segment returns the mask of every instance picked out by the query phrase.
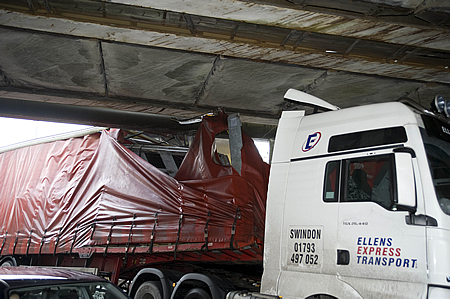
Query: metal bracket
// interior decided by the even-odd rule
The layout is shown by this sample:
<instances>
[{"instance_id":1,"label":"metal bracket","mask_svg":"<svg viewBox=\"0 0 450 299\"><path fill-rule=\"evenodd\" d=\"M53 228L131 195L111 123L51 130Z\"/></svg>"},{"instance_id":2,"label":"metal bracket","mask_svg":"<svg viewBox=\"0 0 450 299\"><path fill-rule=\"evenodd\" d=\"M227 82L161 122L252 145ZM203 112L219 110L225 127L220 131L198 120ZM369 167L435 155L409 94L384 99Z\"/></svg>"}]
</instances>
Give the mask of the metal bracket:
<instances>
[{"instance_id":1,"label":"metal bracket","mask_svg":"<svg viewBox=\"0 0 450 299\"><path fill-rule=\"evenodd\" d=\"M31 243L33 231L32 229L30 232L30 235L28 239L27 245L26 256L28 256L29 252L29 250Z\"/></svg>"},{"instance_id":2,"label":"metal bracket","mask_svg":"<svg viewBox=\"0 0 450 299\"><path fill-rule=\"evenodd\" d=\"M242 125L239 114L235 114L228 115L228 121L229 139L230 147L231 163L234 169L241 175L242 162L241 155L241 150L243 145L242 138L242 133L241 129Z\"/></svg>"},{"instance_id":3,"label":"metal bracket","mask_svg":"<svg viewBox=\"0 0 450 299\"><path fill-rule=\"evenodd\" d=\"M158 211L155 215L155 220L152 231L151 236L151 241L150 246L148 251L151 255L153 251L154 240L154 238L156 231L156 226L158 225L158 221L157 216L158 218Z\"/></svg>"},{"instance_id":4,"label":"metal bracket","mask_svg":"<svg viewBox=\"0 0 450 299\"><path fill-rule=\"evenodd\" d=\"M2 244L1 248L0 249L0 256L2 253L3 249L6 242L6 239L8 232L6 231Z\"/></svg>"},{"instance_id":5,"label":"metal bracket","mask_svg":"<svg viewBox=\"0 0 450 299\"><path fill-rule=\"evenodd\" d=\"M59 242L62 229L62 227L61 227L58 233L57 238L55 244L53 255L54 257L56 254L57 247L59 243Z\"/></svg>"},{"instance_id":6,"label":"metal bracket","mask_svg":"<svg viewBox=\"0 0 450 299\"><path fill-rule=\"evenodd\" d=\"M95 253L95 249L91 247L86 247L84 248L80 248L78 251L79 258L86 259L87 259L91 258L94 253Z\"/></svg>"},{"instance_id":7,"label":"metal bracket","mask_svg":"<svg viewBox=\"0 0 450 299\"><path fill-rule=\"evenodd\" d=\"M208 237L209 233L208 228L210 220L210 211L208 211L207 216L207 220L205 225L204 232L205 243L201 248L202 251L208 251Z\"/></svg>"},{"instance_id":8,"label":"metal bracket","mask_svg":"<svg viewBox=\"0 0 450 299\"><path fill-rule=\"evenodd\" d=\"M92 232L90 238L91 241L93 238L96 227L97 219L95 219L93 224L92 225Z\"/></svg>"},{"instance_id":9,"label":"metal bracket","mask_svg":"<svg viewBox=\"0 0 450 299\"><path fill-rule=\"evenodd\" d=\"M230 245L230 249L233 250L234 248L233 242L234 236L236 232L236 226L237 220L241 218L240 210L239 207L237 207L235 217L234 222L232 226L231 234Z\"/></svg>"},{"instance_id":10,"label":"metal bracket","mask_svg":"<svg viewBox=\"0 0 450 299\"><path fill-rule=\"evenodd\" d=\"M135 224L136 215L134 212L132 223L129 232L128 241L127 241L125 254L123 264L124 268L127 264L127 259L129 247L131 241L132 231L133 228Z\"/></svg>"},{"instance_id":11,"label":"metal bracket","mask_svg":"<svg viewBox=\"0 0 450 299\"><path fill-rule=\"evenodd\" d=\"M103 257L106 257L107 251L111 240L113 229L114 225L115 227L116 216L113 216L113 221L111 225L109 235L108 235L106 247L104 252Z\"/></svg>"},{"instance_id":12,"label":"metal bracket","mask_svg":"<svg viewBox=\"0 0 450 299\"><path fill-rule=\"evenodd\" d=\"M44 233L41 240L40 245L38 256L38 262L39 260L41 253L43 245L45 241L47 229L45 229Z\"/></svg>"},{"instance_id":13,"label":"metal bracket","mask_svg":"<svg viewBox=\"0 0 450 299\"><path fill-rule=\"evenodd\" d=\"M20 233L20 231L17 231L17 232L14 244L13 249L12 255L16 254L15 253L16 246L18 242L18 238Z\"/></svg>"},{"instance_id":14,"label":"metal bracket","mask_svg":"<svg viewBox=\"0 0 450 299\"><path fill-rule=\"evenodd\" d=\"M72 253L74 245L76 240L77 234L78 233L80 224L78 222L77 227L75 231L71 246L69 254L69 258Z\"/></svg>"},{"instance_id":15,"label":"metal bracket","mask_svg":"<svg viewBox=\"0 0 450 299\"><path fill-rule=\"evenodd\" d=\"M179 220L179 224L178 228L177 237L175 245L174 256L173 260L176 260L177 253L177 249L179 241L180 234L181 230L181 226L183 218L183 214L180 214Z\"/></svg>"}]
</instances>

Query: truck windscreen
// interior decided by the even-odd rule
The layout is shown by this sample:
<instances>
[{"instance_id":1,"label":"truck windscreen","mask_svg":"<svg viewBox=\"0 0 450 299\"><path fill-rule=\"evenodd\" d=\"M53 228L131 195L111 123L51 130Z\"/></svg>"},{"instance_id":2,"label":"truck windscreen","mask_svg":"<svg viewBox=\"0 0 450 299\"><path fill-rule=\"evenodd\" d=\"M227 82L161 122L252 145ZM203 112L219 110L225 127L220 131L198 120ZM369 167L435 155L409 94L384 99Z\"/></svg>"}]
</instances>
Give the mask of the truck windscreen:
<instances>
[{"instance_id":1,"label":"truck windscreen","mask_svg":"<svg viewBox=\"0 0 450 299\"><path fill-rule=\"evenodd\" d=\"M421 129L421 131L433 180L436 194L441 209L448 215L450 215L450 125L437 119L424 115L422 116L425 126L425 130Z\"/></svg>"}]
</instances>

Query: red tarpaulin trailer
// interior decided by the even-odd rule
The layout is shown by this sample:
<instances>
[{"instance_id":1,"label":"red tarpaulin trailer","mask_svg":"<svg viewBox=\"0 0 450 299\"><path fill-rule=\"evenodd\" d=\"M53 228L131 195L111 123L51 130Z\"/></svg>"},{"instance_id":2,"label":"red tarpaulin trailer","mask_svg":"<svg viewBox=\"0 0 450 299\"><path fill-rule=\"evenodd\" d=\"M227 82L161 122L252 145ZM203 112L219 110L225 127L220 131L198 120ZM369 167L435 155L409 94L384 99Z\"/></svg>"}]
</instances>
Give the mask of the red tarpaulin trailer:
<instances>
[{"instance_id":1,"label":"red tarpaulin trailer","mask_svg":"<svg viewBox=\"0 0 450 299\"><path fill-rule=\"evenodd\" d=\"M122 131L112 129L85 136L35 145L1 153L0 158L0 250L1 256L33 257L36 264L86 265L89 256L89 263L103 271L114 273L114 280L128 268L165 260L228 260L261 260L264 226L265 205L269 168L261 159L251 139L243 133L242 163L241 176L233 167L216 164L212 150L215 135L227 129L227 115L221 115L205 118L175 178L168 176L126 148L119 142ZM192 253L209 252L206 258L201 255ZM236 254L237 249L247 254Z\"/></svg>"}]
</instances>

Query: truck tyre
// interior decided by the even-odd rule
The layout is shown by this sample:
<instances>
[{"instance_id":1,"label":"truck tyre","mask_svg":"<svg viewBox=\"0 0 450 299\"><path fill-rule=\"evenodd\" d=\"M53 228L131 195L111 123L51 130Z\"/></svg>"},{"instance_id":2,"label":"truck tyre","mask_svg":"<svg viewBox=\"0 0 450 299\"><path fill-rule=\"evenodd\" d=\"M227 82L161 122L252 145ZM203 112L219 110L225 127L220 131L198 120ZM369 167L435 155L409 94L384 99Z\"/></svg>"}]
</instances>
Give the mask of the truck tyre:
<instances>
[{"instance_id":1,"label":"truck tyre","mask_svg":"<svg viewBox=\"0 0 450 299\"><path fill-rule=\"evenodd\" d=\"M2 260L0 260L0 267L8 267L17 266L17 264L16 260L12 257L7 257L9 258L6 258Z\"/></svg>"},{"instance_id":2,"label":"truck tyre","mask_svg":"<svg viewBox=\"0 0 450 299\"><path fill-rule=\"evenodd\" d=\"M142 284L138 289L134 297L134 299L161 299L163 298L161 289L161 285L160 282L152 281L147 281Z\"/></svg>"},{"instance_id":3,"label":"truck tyre","mask_svg":"<svg viewBox=\"0 0 450 299\"><path fill-rule=\"evenodd\" d=\"M185 296L184 299L211 299L211 298L210 294L206 291L200 288L193 288L195 289L191 289Z\"/></svg>"}]
</instances>

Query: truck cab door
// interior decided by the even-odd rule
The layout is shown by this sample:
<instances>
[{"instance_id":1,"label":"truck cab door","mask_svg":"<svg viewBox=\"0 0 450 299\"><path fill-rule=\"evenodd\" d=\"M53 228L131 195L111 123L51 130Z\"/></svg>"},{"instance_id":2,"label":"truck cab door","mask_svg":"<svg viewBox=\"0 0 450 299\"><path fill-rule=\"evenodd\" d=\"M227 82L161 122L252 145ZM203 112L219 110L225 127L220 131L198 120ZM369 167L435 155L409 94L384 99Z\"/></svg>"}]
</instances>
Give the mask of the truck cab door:
<instances>
[{"instance_id":1,"label":"truck cab door","mask_svg":"<svg viewBox=\"0 0 450 299\"><path fill-rule=\"evenodd\" d=\"M354 154L340 160L341 172L340 196L338 211L336 256L337 272L339 279L346 282L356 290L365 298L405 298L420 297L426 293L426 275L427 271L425 226L411 225L407 220L416 207L416 191L413 174L408 172L414 172L411 154L406 153L396 154L384 151L384 153L369 152L361 154Z\"/></svg>"},{"instance_id":2,"label":"truck cab door","mask_svg":"<svg viewBox=\"0 0 450 299\"><path fill-rule=\"evenodd\" d=\"M329 203L323 200L323 188L324 172L326 159L307 159L305 160L291 162L286 185L286 193L283 211L283 223L281 235L281 254L280 259L281 272L278 282L278 295L295 298L304 298L316 293L335 283L336 264L334 254L337 237L337 228L336 230L338 211L337 190L330 187L328 191ZM336 169L331 170L333 183L337 180ZM335 198L336 202L330 202Z\"/></svg>"}]
</instances>

